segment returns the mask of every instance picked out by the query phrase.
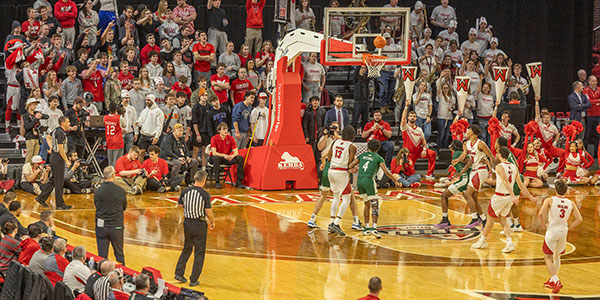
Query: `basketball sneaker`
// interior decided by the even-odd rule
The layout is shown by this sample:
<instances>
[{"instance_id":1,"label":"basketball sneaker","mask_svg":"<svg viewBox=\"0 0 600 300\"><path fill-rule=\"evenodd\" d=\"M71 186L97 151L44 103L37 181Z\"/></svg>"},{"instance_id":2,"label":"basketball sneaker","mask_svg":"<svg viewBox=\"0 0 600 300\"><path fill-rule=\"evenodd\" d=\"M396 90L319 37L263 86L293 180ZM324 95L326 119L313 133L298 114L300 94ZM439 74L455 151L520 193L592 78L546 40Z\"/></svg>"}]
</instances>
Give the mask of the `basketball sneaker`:
<instances>
[{"instance_id":1,"label":"basketball sneaker","mask_svg":"<svg viewBox=\"0 0 600 300\"><path fill-rule=\"evenodd\" d=\"M332 232L339 234L337 235L345 236L345 234L341 229L339 225L333 224L332 223L332 228L330 228L334 231Z\"/></svg>"},{"instance_id":2,"label":"basketball sneaker","mask_svg":"<svg viewBox=\"0 0 600 300\"><path fill-rule=\"evenodd\" d=\"M439 224L434 225L434 228L439 229L447 229L451 227L451 223L447 220L443 219Z\"/></svg>"},{"instance_id":3,"label":"basketball sneaker","mask_svg":"<svg viewBox=\"0 0 600 300\"><path fill-rule=\"evenodd\" d=\"M434 184L434 188L442 188L446 187L446 184L441 182L438 182Z\"/></svg>"},{"instance_id":4,"label":"basketball sneaker","mask_svg":"<svg viewBox=\"0 0 600 300\"><path fill-rule=\"evenodd\" d=\"M521 225L521 224L514 225L513 223L513 226L511 226L512 231L515 232L522 232L523 230L522 226Z\"/></svg>"},{"instance_id":5,"label":"basketball sneaker","mask_svg":"<svg viewBox=\"0 0 600 300\"><path fill-rule=\"evenodd\" d=\"M357 222L359 223L353 223L351 228L355 230L361 230L363 229L362 225L360 221Z\"/></svg>"},{"instance_id":6,"label":"basketball sneaker","mask_svg":"<svg viewBox=\"0 0 600 300\"><path fill-rule=\"evenodd\" d=\"M555 282L552 282L551 279L548 279L548 281L544 283L544 287L548 288L553 289L555 285Z\"/></svg>"},{"instance_id":7,"label":"basketball sneaker","mask_svg":"<svg viewBox=\"0 0 600 300\"><path fill-rule=\"evenodd\" d=\"M512 242L508 242L504 248L502 250L503 253L509 253L515 250L515 247L513 243Z\"/></svg>"},{"instance_id":8,"label":"basketball sneaker","mask_svg":"<svg viewBox=\"0 0 600 300\"><path fill-rule=\"evenodd\" d=\"M471 228L476 227L482 225L482 221L478 218L474 218L476 219L472 219L472 220L469 224L464 227L466 228Z\"/></svg>"},{"instance_id":9,"label":"basketball sneaker","mask_svg":"<svg viewBox=\"0 0 600 300\"><path fill-rule=\"evenodd\" d=\"M563 285L560 280L554 283L554 286L552 290L553 293L557 293L562 289Z\"/></svg>"},{"instance_id":10,"label":"basketball sneaker","mask_svg":"<svg viewBox=\"0 0 600 300\"><path fill-rule=\"evenodd\" d=\"M328 232L331 233L335 233L335 230L333 229L334 225L334 223L330 223L328 226Z\"/></svg>"},{"instance_id":11,"label":"basketball sneaker","mask_svg":"<svg viewBox=\"0 0 600 300\"><path fill-rule=\"evenodd\" d=\"M381 235L377 229L373 228L371 231L372 235L374 235L377 239L381 239Z\"/></svg>"},{"instance_id":12,"label":"basketball sneaker","mask_svg":"<svg viewBox=\"0 0 600 300\"><path fill-rule=\"evenodd\" d=\"M312 228L318 228L317 223L316 225L316 221L311 220L307 223L307 227Z\"/></svg>"},{"instance_id":13,"label":"basketball sneaker","mask_svg":"<svg viewBox=\"0 0 600 300\"><path fill-rule=\"evenodd\" d=\"M371 235L372 231L371 232L371 228L365 227L363 232L363 236L364 235L366 236Z\"/></svg>"},{"instance_id":14,"label":"basketball sneaker","mask_svg":"<svg viewBox=\"0 0 600 300\"><path fill-rule=\"evenodd\" d=\"M478 249L487 248L488 245L486 239L482 237L480 237L478 241L473 244L472 244L471 248Z\"/></svg>"},{"instance_id":15,"label":"basketball sneaker","mask_svg":"<svg viewBox=\"0 0 600 300\"><path fill-rule=\"evenodd\" d=\"M425 179L431 181L433 181L437 178L433 175L427 175L426 174Z\"/></svg>"}]
</instances>

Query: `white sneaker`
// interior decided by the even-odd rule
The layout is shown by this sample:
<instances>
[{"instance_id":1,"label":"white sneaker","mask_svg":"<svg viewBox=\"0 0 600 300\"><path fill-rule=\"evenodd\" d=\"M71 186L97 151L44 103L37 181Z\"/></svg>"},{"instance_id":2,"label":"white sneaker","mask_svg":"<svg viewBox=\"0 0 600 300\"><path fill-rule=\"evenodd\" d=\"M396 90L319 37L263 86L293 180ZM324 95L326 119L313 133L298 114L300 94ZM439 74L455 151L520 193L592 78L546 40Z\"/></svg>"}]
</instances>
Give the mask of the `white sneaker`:
<instances>
[{"instance_id":1,"label":"white sneaker","mask_svg":"<svg viewBox=\"0 0 600 300\"><path fill-rule=\"evenodd\" d=\"M502 250L503 253L507 253L511 252L515 250L515 247L513 243L512 242L508 242L504 248Z\"/></svg>"},{"instance_id":2,"label":"white sneaker","mask_svg":"<svg viewBox=\"0 0 600 300\"><path fill-rule=\"evenodd\" d=\"M486 240L484 239L486 238L481 237L478 241L473 244L472 244L471 248L478 249L487 248L488 245Z\"/></svg>"},{"instance_id":3,"label":"white sneaker","mask_svg":"<svg viewBox=\"0 0 600 300\"><path fill-rule=\"evenodd\" d=\"M512 227L511 228L513 232L522 232L523 230L522 226L520 225L522 224L517 224L516 226Z\"/></svg>"},{"instance_id":4,"label":"white sneaker","mask_svg":"<svg viewBox=\"0 0 600 300\"><path fill-rule=\"evenodd\" d=\"M436 188L442 188L446 187L445 183L439 182L437 183L435 183L434 186Z\"/></svg>"},{"instance_id":5,"label":"white sneaker","mask_svg":"<svg viewBox=\"0 0 600 300\"><path fill-rule=\"evenodd\" d=\"M364 235L366 236L371 235L372 232L370 228L365 228L363 232L363 236Z\"/></svg>"}]
</instances>

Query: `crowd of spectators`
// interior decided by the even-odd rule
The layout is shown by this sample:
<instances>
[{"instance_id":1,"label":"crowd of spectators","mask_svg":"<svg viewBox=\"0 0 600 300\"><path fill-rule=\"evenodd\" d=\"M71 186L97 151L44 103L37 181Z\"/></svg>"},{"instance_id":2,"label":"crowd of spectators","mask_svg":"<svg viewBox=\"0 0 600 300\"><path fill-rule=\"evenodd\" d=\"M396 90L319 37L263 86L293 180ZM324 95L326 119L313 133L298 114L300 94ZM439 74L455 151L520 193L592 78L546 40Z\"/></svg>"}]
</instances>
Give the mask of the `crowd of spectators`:
<instances>
[{"instance_id":1,"label":"crowd of spectators","mask_svg":"<svg viewBox=\"0 0 600 300\"><path fill-rule=\"evenodd\" d=\"M26 161L18 187L45 200L44 188L50 184L63 185L65 193L92 193L95 187L89 166L79 162L88 158L85 149L86 131L93 116L104 115L107 164L115 166L118 185L131 194L140 194L146 189L162 192L178 190L180 182L191 183L195 171L213 165L212 174L216 187L221 187L218 168L223 165L237 165L239 177L234 184L241 186L244 171L236 150L262 144L267 134L269 94L266 84L275 64L274 43L263 37L265 0L246 0L245 44L237 45L227 37L226 29L230 18L219 0L209 0L204 7L195 7L182 0L171 3L161 0L157 7L125 6L117 15L111 1L87 1L77 4L71 0L59 0L54 5L40 0L28 12L28 20L13 21L11 34L5 40L7 76L6 126L8 132L13 110L19 113L20 135L26 146ZM334 95L332 108L326 111L323 106L329 105L326 75L328 67L319 64L318 53L304 53L302 66L302 125L306 142L314 148L316 161L320 160L319 142L334 120L340 129L352 124L366 140L376 139L382 142L381 153L390 168L395 154L394 140L405 140L405 134L394 134L393 128L402 124L403 107L408 106L415 114L415 128L422 130L423 137L412 126L406 137L415 138L412 143L421 155L409 155L413 168L418 158L426 158L435 165L435 151L449 147L450 126L462 118L482 128L482 138L489 143L487 129L490 118L512 111L511 123L522 128L530 89L521 64L515 62L502 50L485 17L477 18L475 27L469 28L467 38L459 38L457 13L447 0L442 0L427 16L422 1L415 1L410 17L411 49L404 49L398 18L384 16L368 21L362 30L381 33L386 42L384 51L411 51L411 64L419 68L414 92L409 95L403 90L398 66L386 65L376 79L378 110L369 112L369 80L365 66L354 68L352 77L354 105L350 112L341 95ZM581 119L587 130L581 135L585 143L595 144L598 136L593 128L600 122L600 113L595 113L597 79L581 70L569 101L572 119ZM57 149L52 149L52 134L61 126L58 120L64 115L68 120L64 180L57 184L45 163ZM288 32L297 28L315 30L316 18L308 0L298 1L292 19L285 28ZM496 101L492 71L494 66L508 66L510 75L500 101ZM460 75L472 78L464 109L458 109L453 78ZM332 20L330 31L335 35L345 37L352 31L339 20ZM198 19L197 9L206 9L205 20ZM390 0L384 7L398 7L398 0ZM330 0L329 7L340 7L339 0ZM386 122L388 113L394 115L394 122ZM434 167L427 170L428 179L432 178ZM204 29L197 28L201 21L207 25ZM437 141L429 139L437 130ZM515 143L522 144L515 132Z\"/></svg>"}]
</instances>

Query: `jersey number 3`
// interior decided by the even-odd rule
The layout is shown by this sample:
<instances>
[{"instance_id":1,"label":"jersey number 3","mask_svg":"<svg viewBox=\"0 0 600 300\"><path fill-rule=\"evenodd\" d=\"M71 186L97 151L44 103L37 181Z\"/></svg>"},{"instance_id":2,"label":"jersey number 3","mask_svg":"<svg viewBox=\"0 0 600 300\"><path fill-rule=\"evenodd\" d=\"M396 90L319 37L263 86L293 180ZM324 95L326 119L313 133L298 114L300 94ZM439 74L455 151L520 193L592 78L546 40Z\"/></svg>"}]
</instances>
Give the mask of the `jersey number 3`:
<instances>
[{"instance_id":1,"label":"jersey number 3","mask_svg":"<svg viewBox=\"0 0 600 300\"><path fill-rule=\"evenodd\" d=\"M561 209L560 212L559 218L560 216L560 218L564 218L565 217L565 213L566 213L565 209Z\"/></svg>"}]
</instances>

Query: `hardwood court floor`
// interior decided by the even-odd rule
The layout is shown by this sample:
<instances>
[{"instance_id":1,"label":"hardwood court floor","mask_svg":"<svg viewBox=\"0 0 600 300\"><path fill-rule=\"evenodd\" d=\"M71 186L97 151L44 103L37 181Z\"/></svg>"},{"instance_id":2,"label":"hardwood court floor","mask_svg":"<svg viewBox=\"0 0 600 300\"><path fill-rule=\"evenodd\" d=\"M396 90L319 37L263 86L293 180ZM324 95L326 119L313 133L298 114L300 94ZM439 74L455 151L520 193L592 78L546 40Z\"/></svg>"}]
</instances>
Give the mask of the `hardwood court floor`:
<instances>
[{"instance_id":1,"label":"hardwood court floor","mask_svg":"<svg viewBox=\"0 0 600 300\"><path fill-rule=\"evenodd\" d=\"M368 278L379 275L383 282L382 299L515 299L518 295L547 300L549 291L541 285L549 278L543 262L542 245L544 231L537 216L537 204L521 198L521 222L526 231L512 234L517 250L510 254L502 254L504 239L499 224L495 228L487 250L471 250L470 246L481 233L477 230L468 230L460 226L469 223L468 209L462 196L450 199L450 220L457 227L447 232L439 232L430 228L441 219L439 190L424 188L380 191L383 200L379 225L388 231L380 240L350 229L351 214L349 209L342 222L342 228L348 235L344 238L326 232L330 205L326 202L318 217L319 229L308 233L306 225L318 195L318 191L288 191L268 192L241 190L227 185L223 190L208 189L213 196L213 204L216 217L216 230L209 231L206 260L198 289L204 292L211 299L354 299L366 295ZM183 226L182 209L176 207L177 194L159 194L149 192L139 196L128 196L128 208L125 214L125 255L127 266L140 270L144 265L158 268L167 282L176 283L172 277L177 259L183 244ZM567 248L559 274L564 286L560 295L586 296L590 299L600 299L600 187L571 187L567 195L580 207L585 222L569 234ZM57 234L66 238L71 245L83 245L90 251L97 252L94 236L94 208L92 195L66 195L65 201L75 208L69 211L57 211L55 215ZM19 192L19 198L25 206L20 219L25 226L39 217L40 207L29 194ZM539 200L554 194L551 188L531 189ZM486 208L493 190L485 189L480 198L482 207ZM362 219L362 203L358 203L359 213ZM186 275L191 272L191 260Z\"/></svg>"}]
</instances>

